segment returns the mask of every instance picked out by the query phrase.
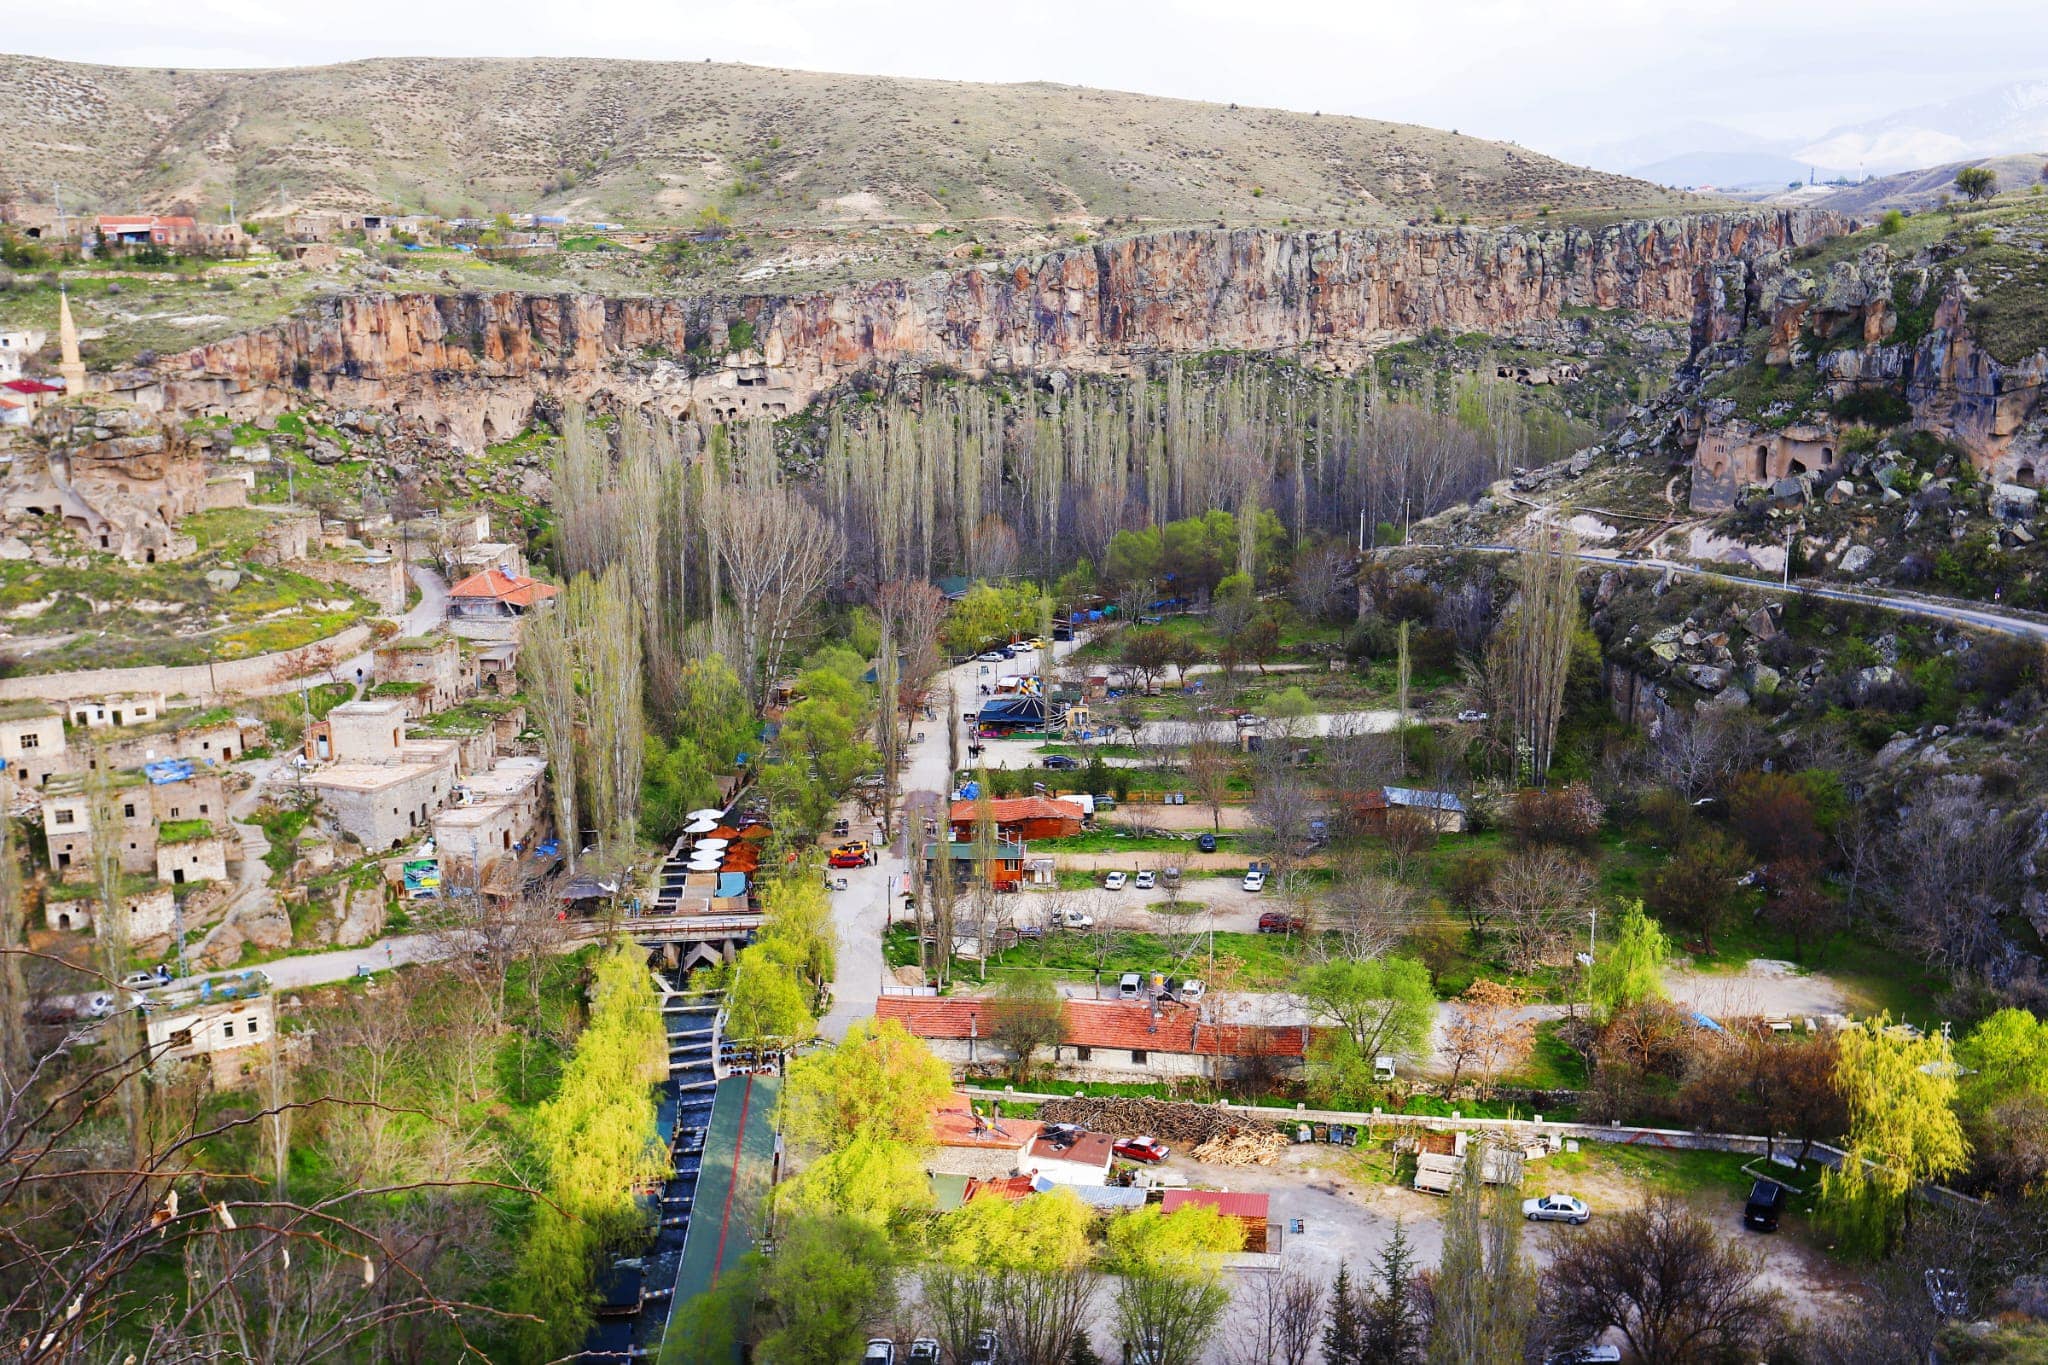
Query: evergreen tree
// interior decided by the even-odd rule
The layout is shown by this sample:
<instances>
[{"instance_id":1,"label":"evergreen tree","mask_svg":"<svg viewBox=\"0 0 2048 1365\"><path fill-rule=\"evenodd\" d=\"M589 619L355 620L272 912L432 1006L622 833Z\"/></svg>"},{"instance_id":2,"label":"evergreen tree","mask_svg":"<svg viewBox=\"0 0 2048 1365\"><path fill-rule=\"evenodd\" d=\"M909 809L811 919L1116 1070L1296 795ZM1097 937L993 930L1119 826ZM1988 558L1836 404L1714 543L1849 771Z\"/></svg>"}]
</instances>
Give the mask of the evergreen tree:
<instances>
[{"instance_id":1,"label":"evergreen tree","mask_svg":"<svg viewBox=\"0 0 2048 1365\"><path fill-rule=\"evenodd\" d=\"M1329 1318L1324 1329L1323 1346L1326 1365L1363 1365L1367 1358L1365 1354L1365 1325L1360 1309L1359 1296L1352 1284L1346 1263L1341 1262L1331 1293Z\"/></svg>"},{"instance_id":2,"label":"evergreen tree","mask_svg":"<svg viewBox=\"0 0 2048 1365\"><path fill-rule=\"evenodd\" d=\"M1426 1336L1409 1290L1416 1271L1416 1257L1402 1225L1397 1221L1392 1239L1381 1251L1378 1261L1378 1286L1362 1313L1362 1354L1357 1359L1379 1365L1403 1365L1420 1359Z\"/></svg>"}]
</instances>

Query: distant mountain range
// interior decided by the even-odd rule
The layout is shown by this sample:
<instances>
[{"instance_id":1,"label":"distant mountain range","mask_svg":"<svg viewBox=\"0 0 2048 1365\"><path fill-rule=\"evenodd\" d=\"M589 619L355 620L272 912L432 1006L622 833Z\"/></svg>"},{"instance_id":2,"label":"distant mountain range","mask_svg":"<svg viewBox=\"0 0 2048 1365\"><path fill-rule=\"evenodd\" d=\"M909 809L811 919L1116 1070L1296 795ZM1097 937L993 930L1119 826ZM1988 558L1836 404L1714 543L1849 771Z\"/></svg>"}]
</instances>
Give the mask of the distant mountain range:
<instances>
[{"instance_id":1,"label":"distant mountain range","mask_svg":"<svg viewBox=\"0 0 2048 1365\"><path fill-rule=\"evenodd\" d=\"M1771 139L1714 124L1694 123L1586 149L1580 158L1590 166L1671 186L1766 190L1781 189L1795 180L1861 179L2048 149L2048 79L2013 82L1961 97L1910 108L1832 130L1819 137Z\"/></svg>"}]
</instances>

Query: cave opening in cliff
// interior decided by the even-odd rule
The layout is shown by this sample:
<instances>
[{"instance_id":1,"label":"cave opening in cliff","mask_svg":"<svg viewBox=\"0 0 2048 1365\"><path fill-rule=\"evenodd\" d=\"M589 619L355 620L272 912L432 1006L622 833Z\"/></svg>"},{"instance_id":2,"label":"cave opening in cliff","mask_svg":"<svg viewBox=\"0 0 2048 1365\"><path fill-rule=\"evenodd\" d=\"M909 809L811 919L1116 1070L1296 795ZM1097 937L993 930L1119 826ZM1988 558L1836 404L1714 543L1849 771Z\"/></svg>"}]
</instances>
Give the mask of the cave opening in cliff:
<instances>
[{"instance_id":1,"label":"cave opening in cliff","mask_svg":"<svg viewBox=\"0 0 2048 1365\"><path fill-rule=\"evenodd\" d=\"M2021 486L2030 487L2037 487L2037 474L2034 465L2023 463L2016 468L2014 475L2014 481Z\"/></svg>"},{"instance_id":2,"label":"cave opening in cliff","mask_svg":"<svg viewBox=\"0 0 2048 1365\"><path fill-rule=\"evenodd\" d=\"M1801 460L1793 459L1789 464L1789 473L1793 478L1809 473L1807 465Z\"/></svg>"},{"instance_id":3,"label":"cave opening in cliff","mask_svg":"<svg viewBox=\"0 0 2048 1365\"><path fill-rule=\"evenodd\" d=\"M1768 466L1769 454L1769 447L1765 445L1759 445L1756 449L1756 466L1755 477L1759 480L1765 480L1769 478Z\"/></svg>"}]
</instances>

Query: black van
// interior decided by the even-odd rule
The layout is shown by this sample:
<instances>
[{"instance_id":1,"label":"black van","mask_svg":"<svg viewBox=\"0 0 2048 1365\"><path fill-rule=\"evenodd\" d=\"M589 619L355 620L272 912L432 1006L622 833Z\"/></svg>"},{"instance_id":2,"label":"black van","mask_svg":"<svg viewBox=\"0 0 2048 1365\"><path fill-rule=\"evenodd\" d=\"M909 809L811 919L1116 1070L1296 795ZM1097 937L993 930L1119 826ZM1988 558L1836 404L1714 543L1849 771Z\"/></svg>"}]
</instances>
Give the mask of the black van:
<instances>
[{"instance_id":1,"label":"black van","mask_svg":"<svg viewBox=\"0 0 2048 1365\"><path fill-rule=\"evenodd\" d=\"M1746 1227L1763 1232L1774 1232L1778 1230L1780 1218L1787 1192L1783 1185L1768 1179L1758 1179L1753 1185L1745 1206L1743 1222Z\"/></svg>"}]
</instances>

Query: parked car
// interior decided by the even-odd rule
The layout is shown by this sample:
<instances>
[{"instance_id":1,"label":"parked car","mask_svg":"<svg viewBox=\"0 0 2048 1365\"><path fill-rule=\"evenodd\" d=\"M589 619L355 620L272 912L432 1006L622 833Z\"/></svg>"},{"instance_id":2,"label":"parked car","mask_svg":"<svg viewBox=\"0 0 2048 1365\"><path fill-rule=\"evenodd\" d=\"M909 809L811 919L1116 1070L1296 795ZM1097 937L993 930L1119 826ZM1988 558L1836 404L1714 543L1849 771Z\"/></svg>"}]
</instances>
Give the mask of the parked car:
<instances>
[{"instance_id":1,"label":"parked car","mask_svg":"<svg viewBox=\"0 0 2048 1365\"><path fill-rule=\"evenodd\" d=\"M991 650L982 653L976 656L977 661L985 663L999 663L1005 661L1007 656L1003 652Z\"/></svg>"},{"instance_id":2,"label":"parked car","mask_svg":"<svg viewBox=\"0 0 2048 1365\"><path fill-rule=\"evenodd\" d=\"M1117 1141L1113 1145L1113 1152L1115 1156L1149 1165L1163 1162L1170 1155L1170 1149L1149 1136L1140 1136Z\"/></svg>"},{"instance_id":3,"label":"parked car","mask_svg":"<svg viewBox=\"0 0 2048 1365\"><path fill-rule=\"evenodd\" d=\"M1161 884L1167 888L1177 890L1182 885L1182 870L1178 867L1169 867L1162 870L1160 874Z\"/></svg>"},{"instance_id":4,"label":"parked car","mask_svg":"<svg viewBox=\"0 0 2048 1365\"><path fill-rule=\"evenodd\" d=\"M862 1359L865 1365L895 1365L896 1357L896 1348L893 1340L884 1338L871 1338L867 1343Z\"/></svg>"},{"instance_id":5,"label":"parked car","mask_svg":"<svg viewBox=\"0 0 2048 1365\"><path fill-rule=\"evenodd\" d=\"M865 852L855 853L836 849L828 858L829 866L836 869L856 868L866 866L868 861L868 856Z\"/></svg>"},{"instance_id":6,"label":"parked car","mask_svg":"<svg viewBox=\"0 0 2048 1365\"><path fill-rule=\"evenodd\" d=\"M1136 972L1127 972L1121 975L1118 985L1118 999L1134 1003L1142 998L1143 984L1141 975Z\"/></svg>"},{"instance_id":7,"label":"parked car","mask_svg":"<svg viewBox=\"0 0 2048 1365\"><path fill-rule=\"evenodd\" d=\"M1464 709L1457 713L1456 720L1460 723L1484 723L1490 719L1490 713L1484 711L1472 709Z\"/></svg>"},{"instance_id":8,"label":"parked car","mask_svg":"<svg viewBox=\"0 0 2048 1365\"><path fill-rule=\"evenodd\" d=\"M1189 1189L1189 1181L1183 1174L1167 1169L1143 1169L1133 1173L1131 1183L1133 1187L1145 1189Z\"/></svg>"},{"instance_id":9,"label":"parked car","mask_svg":"<svg viewBox=\"0 0 2048 1365\"><path fill-rule=\"evenodd\" d=\"M941 1358L940 1344L935 1338L921 1337L913 1340L908 1357L909 1365L939 1365Z\"/></svg>"},{"instance_id":10,"label":"parked car","mask_svg":"<svg viewBox=\"0 0 2048 1365\"><path fill-rule=\"evenodd\" d=\"M1589 1344L1559 1352L1546 1357L1546 1365L1616 1365L1622 1358L1619 1347L1605 1344L1589 1343Z\"/></svg>"},{"instance_id":11,"label":"parked car","mask_svg":"<svg viewBox=\"0 0 2048 1365\"><path fill-rule=\"evenodd\" d=\"M1106 890L1115 891L1121 891L1125 887L1127 880L1126 874L1120 871L1108 873L1105 879L1104 886Z\"/></svg>"},{"instance_id":12,"label":"parked car","mask_svg":"<svg viewBox=\"0 0 2048 1365\"><path fill-rule=\"evenodd\" d=\"M1217 850L1218 844L1215 833L1201 833L1197 839L1197 846L1200 852L1213 853Z\"/></svg>"},{"instance_id":13,"label":"parked car","mask_svg":"<svg viewBox=\"0 0 2048 1365\"><path fill-rule=\"evenodd\" d=\"M1255 870L1247 873L1240 884L1245 892L1256 894L1262 892L1265 882L1265 872Z\"/></svg>"},{"instance_id":14,"label":"parked car","mask_svg":"<svg viewBox=\"0 0 2048 1365\"><path fill-rule=\"evenodd\" d=\"M1070 771L1077 770L1083 766L1077 759L1067 755L1054 754L1047 757L1043 760L1042 766L1047 769L1058 771Z\"/></svg>"},{"instance_id":15,"label":"parked car","mask_svg":"<svg viewBox=\"0 0 2048 1365\"><path fill-rule=\"evenodd\" d=\"M1552 1194L1525 1200L1522 1207L1525 1218L1532 1221L1555 1221L1581 1225L1588 1221L1590 1214L1588 1206L1579 1198L1564 1194Z\"/></svg>"},{"instance_id":16,"label":"parked car","mask_svg":"<svg viewBox=\"0 0 2048 1365\"><path fill-rule=\"evenodd\" d=\"M1091 914L1070 908L1053 911L1051 922L1054 928L1079 931L1091 929L1095 922Z\"/></svg>"},{"instance_id":17,"label":"parked car","mask_svg":"<svg viewBox=\"0 0 2048 1365\"><path fill-rule=\"evenodd\" d=\"M1742 1220L1746 1227L1763 1232L1774 1232L1778 1230L1781 1215L1787 1191L1784 1186L1773 1180L1759 1178L1753 1185L1746 1202Z\"/></svg>"},{"instance_id":18,"label":"parked car","mask_svg":"<svg viewBox=\"0 0 2048 1365\"><path fill-rule=\"evenodd\" d=\"M998 1339L992 1330L984 1328L978 1331L975 1336L968 1365L998 1365L1000 1354Z\"/></svg>"},{"instance_id":19,"label":"parked car","mask_svg":"<svg viewBox=\"0 0 2048 1365\"><path fill-rule=\"evenodd\" d=\"M1205 983L1199 979L1188 978L1181 981L1175 993L1176 998L1183 1004L1194 1004L1202 998L1206 990Z\"/></svg>"},{"instance_id":20,"label":"parked car","mask_svg":"<svg viewBox=\"0 0 2048 1365\"><path fill-rule=\"evenodd\" d=\"M1135 889L1142 891L1153 890L1155 883L1155 873L1150 870L1142 870L1136 874L1135 883Z\"/></svg>"},{"instance_id":21,"label":"parked car","mask_svg":"<svg viewBox=\"0 0 2048 1365\"><path fill-rule=\"evenodd\" d=\"M123 978L121 984L124 988L132 990L144 990L151 989L163 984L163 979L150 972L133 972Z\"/></svg>"},{"instance_id":22,"label":"parked car","mask_svg":"<svg viewBox=\"0 0 2048 1365\"><path fill-rule=\"evenodd\" d=\"M1306 925L1301 919L1282 912L1262 912L1256 924L1259 933L1288 933L1305 931Z\"/></svg>"}]
</instances>

